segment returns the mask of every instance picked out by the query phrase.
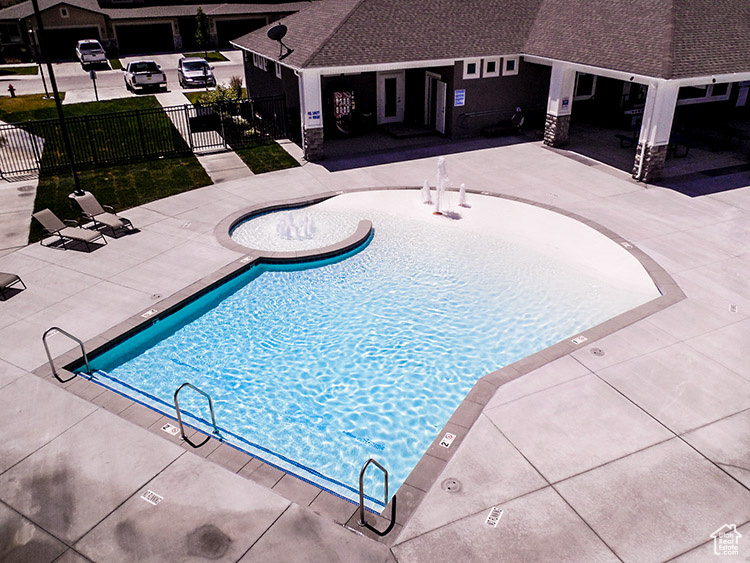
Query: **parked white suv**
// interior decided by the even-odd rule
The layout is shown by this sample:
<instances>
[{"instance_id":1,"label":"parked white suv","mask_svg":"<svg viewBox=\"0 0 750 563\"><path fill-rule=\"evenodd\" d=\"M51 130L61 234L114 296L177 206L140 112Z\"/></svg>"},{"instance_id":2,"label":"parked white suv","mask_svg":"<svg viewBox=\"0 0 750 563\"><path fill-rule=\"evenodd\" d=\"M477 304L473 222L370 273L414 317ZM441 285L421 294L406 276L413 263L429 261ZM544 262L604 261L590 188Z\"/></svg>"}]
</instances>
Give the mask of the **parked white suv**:
<instances>
[{"instance_id":1,"label":"parked white suv","mask_svg":"<svg viewBox=\"0 0 750 563\"><path fill-rule=\"evenodd\" d=\"M105 52L98 40L93 39L79 40L76 46L76 53L77 57L83 66L106 63L107 60Z\"/></svg>"},{"instance_id":2,"label":"parked white suv","mask_svg":"<svg viewBox=\"0 0 750 563\"><path fill-rule=\"evenodd\" d=\"M167 90L167 79L166 75L154 61L148 60L130 62L125 70L124 80L127 89L133 91L141 91L150 88Z\"/></svg>"}]
</instances>

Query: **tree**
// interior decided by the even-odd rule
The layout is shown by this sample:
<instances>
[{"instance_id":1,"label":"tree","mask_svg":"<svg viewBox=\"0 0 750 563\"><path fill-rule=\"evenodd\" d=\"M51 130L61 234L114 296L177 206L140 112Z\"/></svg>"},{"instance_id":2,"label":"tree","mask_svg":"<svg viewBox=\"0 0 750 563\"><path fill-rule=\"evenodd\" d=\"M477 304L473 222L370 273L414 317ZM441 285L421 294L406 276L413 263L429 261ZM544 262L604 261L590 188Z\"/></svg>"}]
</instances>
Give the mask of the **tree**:
<instances>
[{"instance_id":1,"label":"tree","mask_svg":"<svg viewBox=\"0 0 750 563\"><path fill-rule=\"evenodd\" d=\"M208 18L200 6L198 7L195 18L196 18L196 26L195 39L198 47L204 50L204 57L207 56L207 48L210 38L209 23Z\"/></svg>"}]
</instances>

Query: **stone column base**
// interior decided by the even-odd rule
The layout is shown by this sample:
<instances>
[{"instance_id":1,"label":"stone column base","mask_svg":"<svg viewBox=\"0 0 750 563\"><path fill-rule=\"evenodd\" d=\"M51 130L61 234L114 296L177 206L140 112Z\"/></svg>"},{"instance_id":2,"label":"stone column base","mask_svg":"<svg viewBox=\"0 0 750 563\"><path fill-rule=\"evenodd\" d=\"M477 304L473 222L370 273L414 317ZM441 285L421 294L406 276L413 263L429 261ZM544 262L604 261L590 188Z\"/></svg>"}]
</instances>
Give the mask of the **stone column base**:
<instances>
[{"instance_id":1,"label":"stone column base","mask_svg":"<svg viewBox=\"0 0 750 563\"><path fill-rule=\"evenodd\" d=\"M558 147L567 144L569 136L570 115L557 116L551 114L547 114L546 119L543 143L552 147Z\"/></svg>"},{"instance_id":2,"label":"stone column base","mask_svg":"<svg viewBox=\"0 0 750 563\"><path fill-rule=\"evenodd\" d=\"M313 128L309 129L305 129L303 142L304 150L304 157L307 161L312 162L320 160L324 158L323 141L324 141L323 128Z\"/></svg>"},{"instance_id":3,"label":"stone column base","mask_svg":"<svg viewBox=\"0 0 750 563\"><path fill-rule=\"evenodd\" d=\"M645 182L650 182L660 178L665 164L668 149L668 145L658 145L656 146L646 145L645 150L642 141L638 146L636 153L632 176L634 179ZM641 161L642 155L644 159L642 167Z\"/></svg>"}]
</instances>

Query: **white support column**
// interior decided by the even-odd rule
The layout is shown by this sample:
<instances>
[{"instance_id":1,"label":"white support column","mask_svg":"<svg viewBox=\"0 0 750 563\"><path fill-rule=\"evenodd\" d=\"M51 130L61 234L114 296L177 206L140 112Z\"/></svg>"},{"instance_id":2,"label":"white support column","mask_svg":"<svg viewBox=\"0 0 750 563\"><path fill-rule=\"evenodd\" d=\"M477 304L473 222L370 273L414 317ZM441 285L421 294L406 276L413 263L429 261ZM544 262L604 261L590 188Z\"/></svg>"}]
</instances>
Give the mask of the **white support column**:
<instances>
[{"instance_id":1,"label":"white support column","mask_svg":"<svg viewBox=\"0 0 750 563\"><path fill-rule=\"evenodd\" d=\"M321 75L317 71L304 70L299 72L298 76L303 146L305 158L309 161L320 160L323 156L323 122L321 80Z\"/></svg>"},{"instance_id":2,"label":"white support column","mask_svg":"<svg viewBox=\"0 0 750 563\"><path fill-rule=\"evenodd\" d=\"M665 164L679 90L679 86L676 82L662 80L649 84L647 96L633 171L633 177L638 180L648 181L658 178Z\"/></svg>"},{"instance_id":3,"label":"white support column","mask_svg":"<svg viewBox=\"0 0 750 563\"><path fill-rule=\"evenodd\" d=\"M562 146L568 141L570 118L572 107L575 84L576 70L561 63L555 63L552 67L548 99L547 114L545 126L544 143L550 146Z\"/></svg>"}]
</instances>

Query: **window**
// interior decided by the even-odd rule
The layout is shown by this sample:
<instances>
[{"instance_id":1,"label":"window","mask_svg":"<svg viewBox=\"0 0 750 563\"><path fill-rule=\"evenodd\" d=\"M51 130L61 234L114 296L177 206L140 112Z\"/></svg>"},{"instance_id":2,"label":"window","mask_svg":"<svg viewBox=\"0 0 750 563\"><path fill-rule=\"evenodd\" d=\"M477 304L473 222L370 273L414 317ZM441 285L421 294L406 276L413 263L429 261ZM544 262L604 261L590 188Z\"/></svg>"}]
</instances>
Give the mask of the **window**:
<instances>
[{"instance_id":1,"label":"window","mask_svg":"<svg viewBox=\"0 0 750 563\"><path fill-rule=\"evenodd\" d=\"M722 97L728 94L730 83L723 83L721 84L713 84L712 86L711 97Z\"/></svg>"},{"instance_id":2,"label":"window","mask_svg":"<svg viewBox=\"0 0 750 563\"><path fill-rule=\"evenodd\" d=\"M474 79L480 77L480 71L481 59L468 59L463 62L464 67L463 76L464 79Z\"/></svg>"},{"instance_id":3,"label":"window","mask_svg":"<svg viewBox=\"0 0 750 563\"><path fill-rule=\"evenodd\" d=\"M63 18L67 18L69 17L69 13L67 8L65 7L61 7L60 10L60 16Z\"/></svg>"},{"instance_id":4,"label":"window","mask_svg":"<svg viewBox=\"0 0 750 563\"><path fill-rule=\"evenodd\" d=\"M483 77L496 77L500 75L500 57L490 58L484 59Z\"/></svg>"},{"instance_id":5,"label":"window","mask_svg":"<svg viewBox=\"0 0 750 563\"><path fill-rule=\"evenodd\" d=\"M732 83L718 83L705 85L681 87L679 91L677 105L685 105L699 103L719 101L726 101L730 98Z\"/></svg>"},{"instance_id":6,"label":"window","mask_svg":"<svg viewBox=\"0 0 750 563\"><path fill-rule=\"evenodd\" d=\"M597 78L595 75L584 73L577 73L576 78L576 82L573 99L577 101L590 99L594 96Z\"/></svg>"},{"instance_id":7,"label":"window","mask_svg":"<svg viewBox=\"0 0 750 563\"><path fill-rule=\"evenodd\" d=\"M254 53L253 56L253 65L262 70L267 71L266 59L261 55Z\"/></svg>"},{"instance_id":8,"label":"window","mask_svg":"<svg viewBox=\"0 0 750 563\"><path fill-rule=\"evenodd\" d=\"M503 72L502 71L503 76L517 75L519 71L519 57L509 57L504 59Z\"/></svg>"},{"instance_id":9,"label":"window","mask_svg":"<svg viewBox=\"0 0 750 563\"><path fill-rule=\"evenodd\" d=\"M275 64L275 73L276 77L280 79L282 78L282 74L281 65L277 62L273 64Z\"/></svg>"}]
</instances>

